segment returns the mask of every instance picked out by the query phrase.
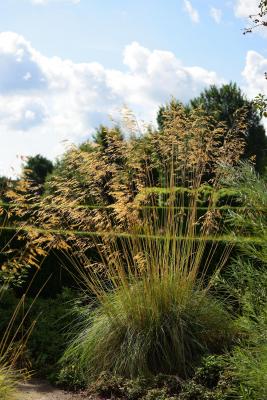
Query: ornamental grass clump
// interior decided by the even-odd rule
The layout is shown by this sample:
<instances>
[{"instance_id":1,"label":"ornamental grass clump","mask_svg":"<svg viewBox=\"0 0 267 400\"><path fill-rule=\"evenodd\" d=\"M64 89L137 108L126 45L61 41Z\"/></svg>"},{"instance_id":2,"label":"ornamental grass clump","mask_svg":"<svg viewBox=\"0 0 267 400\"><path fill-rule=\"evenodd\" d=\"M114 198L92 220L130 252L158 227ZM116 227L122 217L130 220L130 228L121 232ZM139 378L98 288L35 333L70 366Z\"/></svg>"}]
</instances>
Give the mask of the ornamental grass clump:
<instances>
[{"instance_id":1,"label":"ornamental grass clump","mask_svg":"<svg viewBox=\"0 0 267 400\"><path fill-rule=\"evenodd\" d=\"M199 220L197 216L197 207L198 191L197 187L180 192L175 185L175 176L172 172L164 191L165 207L158 207L158 198L153 195L150 199L152 204L140 210L142 223L129 229L128 233L102 232L101 239L96 245L101 262L93 264L80 254L80 270L83 281L96 298L95 304L87 309L80 333L69 347L63 358L63 363L74 365L79 369L83 379L89 383L96 378L104 371L120 376L134 378L140 376L146 377L160 373L175 374L184 379L189 376L204 354L209 353L220 353L230 345L235 334L234 322L222 304L211 296L209 289L214 277L226 262L231 246L227 244L222 251L217 265L213 265L213 257L217 247L216 241L207 236L214 229L211 209ZM210 268L213 272L210 276Z\"/></svg>"},{"instance_id":2,"label":"ornamental grass clump","mask_svg":"<svg viewBox=\"0 0 267 400\"><path fill-rule=\"evenodd\" d=\"M150 158L130 164L134 157L124 161L116 171L111 172L109 192L115 203L108 206L109 213L98 210L91 220L97 229L92 239L98 258L88 259L83 251L77 250L75 258L82 282L95 298L94 305L85 307L85 315L78 336L74 339L65 353L62 362L80 373L83 381L92 382L103 371L124 377L151 376L159 373L176 374L182 378L188 378L204 353L220 353L230 345L236 333L234 322L222 303L213 298L209 290L214 279L227 261L233 245L227 243L222 247L218 256L217 236L221 229L222 220L214 202L222 163L235 165L245 147L239 135L247 129L241 117L232 131L227 131L224 123L218 125L200 109L188 116L181 106L175 115L168 115L163 133L151 135L151 142L154 149ZM199 217L198 207L201 202L201 192L205 184L210 186L210 193L205 200L206 212ZM142 178L134 185L127 185L123 164L134 171L130 176ZM126 196L127 187L135 187L136 193ZM155 166L149 162L157 154ZM155 175L158 181L153 184Z\"/></svg>"},{"instance_id":3,"label":"ornamental grass clump","mask_svg":"<svg viewBox=\"0 0 267 400\"><path fill-rule=\"evenodd\" d=\"M142 282L130 286L128 293L124 290L120 289L107 296L100 306L89 314L86 320L86 327L70 347L64 357L77 363L84 377L89 381L96 377L103 371L109 371L120 376L130 377L149 376L160 373L176 374L184 378L189 376L202 355L208 352L219 352L230 343L233 333L233 328L231 319L220 304L203 292L181 288L181 283L175 277L167 282L159 280L152 282L148 289L146 283Z\"/></svg>"},{"instance_id":4,"label":"ornamental grass clump","mask_svg":"<svg viewBox=\"0 0 267 400\"><path fill-rule=\"evenodd\" d=\"M176 373L183 377L188 376L202 355L207 352L220 352L230 343L235 331L231 318L220 303L213 298L209 292L213 279L225 263L231 250L231 244L225 244L219 254L217 235L220 231L221 218L216 206L216 190L222 164L236 165L246 147L242 138L247 132L246 113L241 110L235 115L235 123L230 130L224 122L219 123L200 108L190 111L181 105L175 109L167 112L163 131L155 131L150 127L144 136L132 135L126 140L119 129L101 128L102 140L69 149L55 172L47 182L41 197L28 180L20 181L14 190L7 193L12 205L12 213L20 216L21 237L28 243L25 257L14 256L5 269L10 270L10 265L23 269L25 265L35 265L39 256L51 249L63 250L70 266L74 258L83 284L95 300L93 305L86 306L85 317L79 334L64 355L63 362L70 371L79 370L83 378L89 382L103 371L131 377L155 374L159 372ZM198 205L208 208L200 216Z\"/></svg>"}]
</instances>

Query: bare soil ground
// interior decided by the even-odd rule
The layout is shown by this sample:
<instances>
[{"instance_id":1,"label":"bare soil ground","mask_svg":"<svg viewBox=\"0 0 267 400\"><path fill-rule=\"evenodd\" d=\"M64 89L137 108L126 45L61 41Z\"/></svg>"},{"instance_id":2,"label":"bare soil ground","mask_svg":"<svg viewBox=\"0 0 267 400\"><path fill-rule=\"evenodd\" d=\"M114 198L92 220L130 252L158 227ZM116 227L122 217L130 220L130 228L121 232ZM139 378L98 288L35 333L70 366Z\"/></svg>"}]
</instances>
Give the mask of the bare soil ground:
<instances>
[{"instance_id":1,"label":"bare soil ground","mask_svg":"<svg viewBox=\"0 0 267 400\"><path fill-rule=\"evenodd\" d=\"M37 380L33 380L28 382L20 384L18 388L18 400L81 400L85 400L85 397L81 395L72 393L56 388L52 386L48 383L44 381Z\"/></svg>"}]
</instances>

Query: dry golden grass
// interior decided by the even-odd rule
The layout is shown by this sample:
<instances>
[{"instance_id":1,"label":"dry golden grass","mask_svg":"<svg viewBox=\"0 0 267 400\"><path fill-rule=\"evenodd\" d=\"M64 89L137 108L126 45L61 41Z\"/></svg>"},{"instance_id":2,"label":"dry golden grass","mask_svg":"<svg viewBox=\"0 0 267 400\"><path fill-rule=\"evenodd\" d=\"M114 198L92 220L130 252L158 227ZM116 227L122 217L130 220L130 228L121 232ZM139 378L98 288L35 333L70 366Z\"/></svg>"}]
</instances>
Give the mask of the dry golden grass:
<instances>
[{"instance_id":1,"label":"dry golden grass","mask_svg":"<svg viewBox=\"0 0 267 400\"><path fill-rule=\"evenodd\" d=\"M229 131L224 123L217 123L212 117L205 114L202 109L193 110L190 114L182 105L178 109L167 111L165 116L166 122L164 132L158 132L149 127L145 134L141 135L139 126L130 113L126 113L125 124L131 132L130 138L124 140L118 128L106 129L105 145L95 144L81 147L72 147L64 155L60 166L46 184L46 190L43 196L38 195L39 190L32 187L32 183L24 179L18 182L15 190L11 190L7 193L13 205L8 211L21 219L19 236L25 243L24 255L14 252L14 256L8 264L3 266L7 271L22 268L26 265L34 265L38 268L38 259L52 248L60 248L65 251L74 246L85 249L95 245L90 235L74 235L71 231L89 232L108 231L127 232L130 227L140 222L140 212L139 207L151 204L151 199L154 186L158 188L166 186L164 178L172 168L177 178L177 186L190 190L196 188L201 189L201 184L208 184L212 193L216 191L221 165L235 165L244 151L244 140L240 139L246 132L246 110L239 110L236 114L234 127ZM161 194L156 205L161 206L165 194ZM65 230L68 235L60 235ZM89 204L98 207L88 207ZM27 229L22 229L26 223ZM39 232L36 228L42 228Z\"/></svg>"}]
</instances>

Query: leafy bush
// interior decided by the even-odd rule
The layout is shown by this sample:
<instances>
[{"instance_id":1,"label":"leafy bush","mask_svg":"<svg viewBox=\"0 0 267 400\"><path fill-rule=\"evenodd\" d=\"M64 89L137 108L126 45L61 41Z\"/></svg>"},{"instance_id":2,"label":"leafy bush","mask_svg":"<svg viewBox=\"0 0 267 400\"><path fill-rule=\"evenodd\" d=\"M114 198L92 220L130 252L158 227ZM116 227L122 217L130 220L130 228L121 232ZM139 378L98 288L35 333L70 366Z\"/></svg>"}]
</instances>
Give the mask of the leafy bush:
<instances>
[{"instance_id":1,"label":"leafy bush","mask_svg":"<svg viewBox=\"0 0 267 400\"><path fill-rule=\"evenodd\" d=\"M223 275L220 279L219 285L221 293L226 297L232 301L228 301L228 305L234 308L235 312L246 317L255 317L260 314L267 303L267 273L266 266L259 264L252 259L246 256L240 256L231 261L231 263L225 271Z\"/></svg>"},{"instance_id":2,"label":"leafy bush","mask_svg":"<svg viewBox=\"0 0 267 400\"><path fill-rule=\"evenodd\" d=\"M243 400L264 400L267 395L267 385L266 381L267 371L267 311L266 307L267 301L267 273L265 267L254 262L247 258L239 258L230 266L223 280L223 284L226 291L231 297L234 307L240 315L237 322L242 328L244 335L238 346L235 347L229 356L225 358L223 365L225 370L224 375L230 378L226 386L233 396L237 396Z\"/></svg>"},{"instance_id":3,"label":"leafy bush","mask_svg":"<svg viewBox=\"0 0 267 400\"><path fill-rule=\"evenodd\" d=\"M177 398L175 397L170 397L166 388L155 388L147 391L146 395L143 398L143 400L169 400Z\"/></svg>"},{"instance_id":4,"label":"leafy bush","mask_svg":"<svg viewBox=\"0 0 267 400\"><path fill-rule=\"evenodd\" d=\"M224 367L223 358L222 356L212 356L203 357L201 366L196 370L194 376L194 380L198 383L203 385L210 389L212 389L216 387L217 386L221 376Z\"/></svg>"},{"instance_id":5,"label":"leafy bush","mask_svg":"<svg viewBox=\"0 0 267 400\"><path fill-rule=\"evenodd\" d=\"M234 209L229 212L227 218L235 234L242 235L246 237L254 237L254 241L248 243L245 239L239 242L238 246L242 253L254 260L263 264L267 265L267 246L266 242L267 226L267 216L266 212L267 202L267 184L265 180L257 175L251 163L245 162L240 162L238 167L224 167L224 172L221 178L223 185L231 188L239 192L239 201L243 209Z\"/></svg>"},{"instance_id":6,"label":"leafy bush","mask_svg":"<svg viewBox=\"0 0 267 400\"><path fill-rule=\"evenodd\" d=\"M266 211L267 199L266 182L256 174L251 164L247 163L240 163L238 168L226 168L223 183L239 191L239 198L243 208L229 212L228 220L233 230L238 233L247 236L254 236L254 241L247 244L245 240L238 245L241 253L223 275L223 289L232 301L235 311L240 315L238 321L246 333L239 345L234 348L231 355L225 361L225 371L224 375L231 379L228 385L233 397L237 397L244 400L262 400L267 398L267 333L267 249L266 242L267 224Z\"/></svg>"},{"instance_id":7,"label":"leafy bush","mask_svg":"<svg viewBox=\"0 0 267 400\"><path fill-rule=\"evenodd\" d=\"M128 379L108 373L101 373L99 377L90 385L87 391L87 395L103 398L118 398L130 400L185 400L230 400L231 397L227 397L229 392L229 382L226 383L223 379L225 379L223 375L224 371L223 356L208 356L203 358L201 365L196 371L191 380L183 380L176 375L171 375L159 374L149 378L139 377L135 379Z\"/></svg>"},{"instance_id":8,"label":"leafy bush","mask_svg":"<svg viewBox=\"0 0 267 400\"><path fill-rule=\"evenodd\" d=\"M231 265L225 274L222 283L226 293L231 298L235 309L239 315L237 322L242 328L244 334L239 343L233 350L229 356L225 358L223 365L225 370L224 375L231 379L226 383L231 394L243 400L262 400L266 398L267 394L267 386L266 382L267 370L267 311L266 307L267 303L267 276L266 265L260 264L253 259L242 257L238 257Z\"/></svg>"},{"instance_id":9,"label":"leafy bush","mask_svg":"<svg viewBox=\"0 0 267 400\"><path fill-rule=\"evenodd\" d=\"M77 293L72 292L70 289L64 289L62 293L58 295L55 299L37 299L32 310L32 318L37 318L36 324L28 343L28 354L32 363L32 367L40 374L53 380L56 379L56 376L58 369L57 363L64 351L69 338L68 333L73 322L79 318L79 300L77 300Z\"/></svg>"},{"instance_id":10,"label":"leafy bush","mask_svg":"<svg viewBox=\"0 0 267 400\"><path fill-rule=\"evenodd\" d=\"M235 348L231 356L226 363L226 368L231 372L234 383L233 390L236 394L242 394L241 400L265 400L267 396L267 382L266 378L267 374L267 309L265 308L255 321L247 319L247 329L249 334L247 339L242 341L240 345Z\"/></svg>"},{"instance_id":11,"label":"leafy bush","mask_svg":"<svg viewBox=\"0 0 267 400\"><path fill-rule=\"evenodd\" d=\"M62 355L66 347L66 343L69 338L67 334L71 324L79 317L79 300L77 300L77 294L68 289L64 289L55 299L44 299L40 297L35 300L31 299L27 299L24 304L23 311L19 313L24 316L31 307L31 311L23 323L23 328L26 328L36 321L33 331L27 342L23 355L24 363L30 364L30 368L37 371L43 377L49 378L52 380L56 380L58 369L57 362ZM8 290L3 297L0 306L1 317L0 326L0 332L3 333L12 315L17 300L12 291ZM17 329L20 319L19 317L18 320L13 326L13 332Z\"/></svg>"},{"instance_id":12,"label":"leafy bush","mask_svg":"<svg viewBox=\"0 0 267 400\"><path fill-rule=\"evenodd\" d=\"M73 363L67 363L69 364L63 366L61 365L56 373L54 373L55 378L55 383L59 385L70 389L75 391L77 390L86 388L86 382L80 371L79 365L74 361Z\"/></svg>"},{"instance_id":13,"label":"leafy bush","mask_svg":"<svg viewBox=\"0 0 267 400\"><path fill-rule=\"evenodd\" d=\"M193 380L189 381L184 385L183 390L180 396L179 395L179 400L222 400L224 399L223 395L219 392L214 391L216 392L211 391L204 386L200 384L198 384L194 381Z\"/></svg>"}]
</instances>

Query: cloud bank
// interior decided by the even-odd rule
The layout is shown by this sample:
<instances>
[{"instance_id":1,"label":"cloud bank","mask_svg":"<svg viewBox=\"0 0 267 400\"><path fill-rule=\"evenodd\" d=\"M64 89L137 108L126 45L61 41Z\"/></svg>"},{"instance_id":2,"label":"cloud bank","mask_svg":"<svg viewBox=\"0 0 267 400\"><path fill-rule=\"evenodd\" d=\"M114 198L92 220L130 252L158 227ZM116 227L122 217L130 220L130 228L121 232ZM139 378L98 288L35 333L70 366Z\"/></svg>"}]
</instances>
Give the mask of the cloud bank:
<instances>
[{"instance_id":1,"label":"cloud bank","mask_svg":"<svg viewBox=\"0 0 267 400\"><path fill-rule=\"evenodd\" d=\"M246 84L244 88L247 94L251 99L260 93L267 95L267 81L264 74L267 70L267 59L259 53L255 51L248 51L246 58L246 64L242 74L245 80Z\"/></svg>"},{"instance_id":2,"label":"cloud bank","mask_svg":"<svg viewBox=\"0 0 267 400\"><path fill-rule=\"evenodd\" d=\"M96 62L78 63L56 57L49 58L37 51L24 37L12 32L0 33L0 133L1 137L0 158L0 174L12 174L11 166L18 170L21 160L16 157L40 153L50 158L54 158L64 150L64 140L76 143L88 138L99 124L109 123L109 115L117 116L119 110L125 103L136 113L137 117L148 122L154 121L159 105L167 101L174 96L185 102L199 94L202 89L212 84L222 82L215 72L196 66L185 66L172 52L157 50L150 50L135 42L127 45L122 56L126 71L108 69Z\"/></svg>"}]
</instances>

